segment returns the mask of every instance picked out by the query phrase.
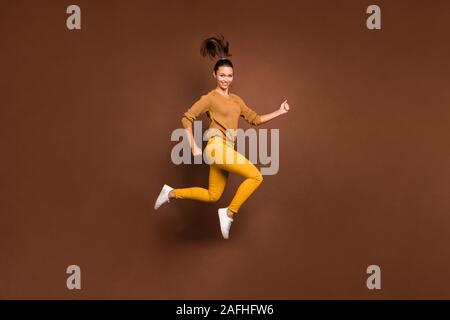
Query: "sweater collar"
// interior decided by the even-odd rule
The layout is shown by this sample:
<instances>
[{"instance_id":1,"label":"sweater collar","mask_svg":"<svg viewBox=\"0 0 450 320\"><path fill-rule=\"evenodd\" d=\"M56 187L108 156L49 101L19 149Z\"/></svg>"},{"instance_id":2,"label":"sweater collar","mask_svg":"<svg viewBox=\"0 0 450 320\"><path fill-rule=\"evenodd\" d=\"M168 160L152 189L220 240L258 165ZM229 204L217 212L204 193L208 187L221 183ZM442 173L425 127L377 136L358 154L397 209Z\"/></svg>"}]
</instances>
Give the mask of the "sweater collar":
<instances>
[{"instance_id":1,"label":"sweater collar","mask_svg":"<svg viewBox=\"0 0 450 320\"><path fill-rule=\"evenodd\" d=\"M231 98L232 98L230 93L229 92L228 96L225 96L217 91L218 90L213 89L212 92L214 94L218 96L220 96L225 99L227 100L231 100Z\"/></svg>"}]
</instances>

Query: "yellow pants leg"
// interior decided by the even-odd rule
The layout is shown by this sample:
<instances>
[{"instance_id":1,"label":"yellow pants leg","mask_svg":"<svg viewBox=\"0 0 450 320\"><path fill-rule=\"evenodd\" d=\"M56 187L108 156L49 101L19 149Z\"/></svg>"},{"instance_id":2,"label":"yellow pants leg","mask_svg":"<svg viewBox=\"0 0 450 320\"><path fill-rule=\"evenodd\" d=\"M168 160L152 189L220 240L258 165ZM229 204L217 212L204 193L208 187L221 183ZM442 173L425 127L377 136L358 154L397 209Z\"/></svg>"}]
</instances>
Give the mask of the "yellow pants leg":
<instances>
[{"instance_id":1,"label":"yellow pants leg","mask_svg":"<svg viewBox=\"0 0 450 320\"><path fill-rule=\"evenodd\" d=\"M214 202L220 199L221 195L222 195L226 185L228 177L228 172L224 171L213 165L211 165L209 171L209 185L208 189L203 188L199 187L181 188L175 189L175 195L177 199L189 199L207 202Z\"/></svg>"},{"instance_id":2,"label":"yellow pants leg","mask_svg":"<svg viewBox=\"0 0 450 320\"><path fill-rule=\"evenodd\" d=\"M232 145L222 140L222 146L215 149L214 158L216 161L213 165L225 171L240 175L246 179L241 183L228 207L228 209L234 213L237 213L242 205L259 186L262 182L263 178L258 168L249 160L235 150ZM222 139L217 139L218 141Z\"/></svg>"}]
</instances>

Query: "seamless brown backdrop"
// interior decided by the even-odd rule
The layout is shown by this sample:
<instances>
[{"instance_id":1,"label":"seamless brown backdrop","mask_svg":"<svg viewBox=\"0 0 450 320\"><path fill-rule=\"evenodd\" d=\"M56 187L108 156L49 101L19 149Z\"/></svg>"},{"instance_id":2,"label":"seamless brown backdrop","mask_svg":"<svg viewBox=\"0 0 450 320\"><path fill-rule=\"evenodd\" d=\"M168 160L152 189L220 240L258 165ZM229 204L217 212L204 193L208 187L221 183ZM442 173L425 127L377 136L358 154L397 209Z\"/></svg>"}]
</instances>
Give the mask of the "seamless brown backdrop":
<instances>
[{"instance_id":1,"label":"seamless brown backdrop","mask_svg":"<svg viewBox=\"0 0 450 320\"><path fill-rule=\"evenodd\" d=\"M449 106L450 6L448 1L375 1L382 9L382 30L372 32L365 27L366 9L372 1L229 1L222 3L207 1L76 1L82 11L82 31L69 31L65 26L67 1L0 1L0 148L0 298L201 299L311 299L349 299L450 298L450 227ZM216 209L227 205L241 179L232 175L226 192L218 203L175 201L155 212L152 205L163 183L176 187L207 186L208 169L207 165L174 165L170 159L170 133L179 126L182 113L203 94L215 87L211 74L212 62L199 56L199 45L204 38L221 32L230 40L236 77L231 90L244 98L248 105L261 114L274 111L286 97L291 106L291 112L260 127L280 129L280 169L278 175L266 176L262 185L242 208L227 242L220 238ZM373 263L382 267L382 290L369 291L366 286L366 268ZM73 263L82 269L82 291L69 291L66 287L66 268Z\"/></svg>"}]
</instances>

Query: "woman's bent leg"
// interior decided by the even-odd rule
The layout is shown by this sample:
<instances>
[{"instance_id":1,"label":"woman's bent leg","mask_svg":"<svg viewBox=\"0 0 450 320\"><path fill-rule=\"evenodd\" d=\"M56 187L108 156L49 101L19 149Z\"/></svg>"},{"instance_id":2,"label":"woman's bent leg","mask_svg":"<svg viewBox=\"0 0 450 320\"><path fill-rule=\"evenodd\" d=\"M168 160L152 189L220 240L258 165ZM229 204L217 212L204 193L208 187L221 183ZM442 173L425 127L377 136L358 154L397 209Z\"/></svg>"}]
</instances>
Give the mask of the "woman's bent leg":
<instances>
[{"instance_id":1,"label":"woman's bent leg","mask_svg":"<svg viewBox=\"0 0 450 320\"><path fill-rule=\"evenodd\" d=\"M199 187L182 188L174 189L176 199L189 199L207 202L214 202L218 200L221 196L225 188L228 176L228 172L222 170L214 164L211 164L209 171L209 185L208 189Z\"/></svg>"},{"instance_id":2,"label":"woman's bent leg","mask_svg":"<svg viewBox=\"0 0 450 320\"><path fill-rule=\"evenodd\" d=\"M245 178L238 188L231 202L227 208L234 213L237 213L242 205L259 186L263 182L263 177L257 167L250 161L231 147L231 146L224 144L224 148L217 148L215 157L220 157L222 163L216 164L220 169L237 174ZM222 154L222 151L226 151L227 155ZM233 155L229 157L229 151Z\"/></svg>"}]
</instances>

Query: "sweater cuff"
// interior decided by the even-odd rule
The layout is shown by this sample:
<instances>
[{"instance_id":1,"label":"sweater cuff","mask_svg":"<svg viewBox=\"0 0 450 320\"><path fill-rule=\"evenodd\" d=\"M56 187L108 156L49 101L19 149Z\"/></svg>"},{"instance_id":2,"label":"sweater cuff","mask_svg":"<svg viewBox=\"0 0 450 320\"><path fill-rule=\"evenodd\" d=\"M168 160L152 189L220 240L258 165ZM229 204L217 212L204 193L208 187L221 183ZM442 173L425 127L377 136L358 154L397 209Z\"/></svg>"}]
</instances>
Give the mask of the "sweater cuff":
<instances>
[{"instance_id":1,"label":"sweater cuff","mask_svg":"<svg viewBox=\"0 0 450 320\"><path fill-rule=\"evenodd\" d=\"M260 114L259 116L258 114L254 121L255 126L257 126L261 124L262 122Z\"/></svg>"},{"instance_id":2,"label":"sweater cuff","mask_svg":"<svg viewBox=\"0 0 450 320\"><path fill-rule=\"evenodd\" d=\"M184 115L181 119L182 126L187 129L187 128L192 127L192 121L191 121L186 117Z\"/></svg>"}]
</instances>

